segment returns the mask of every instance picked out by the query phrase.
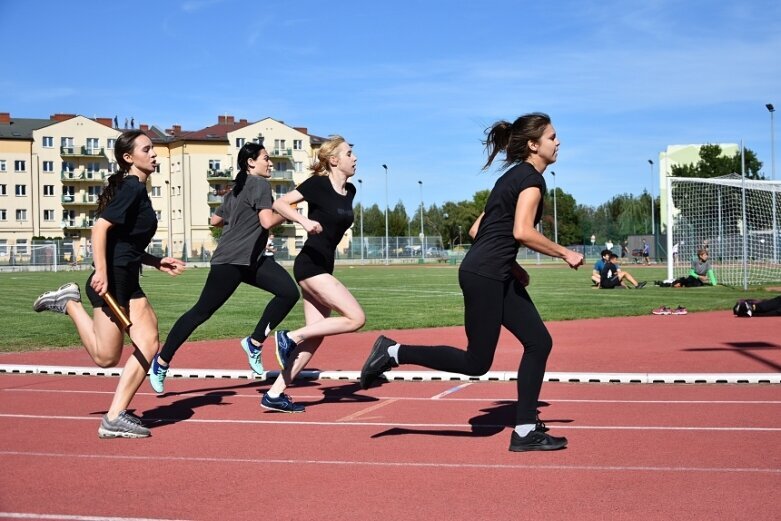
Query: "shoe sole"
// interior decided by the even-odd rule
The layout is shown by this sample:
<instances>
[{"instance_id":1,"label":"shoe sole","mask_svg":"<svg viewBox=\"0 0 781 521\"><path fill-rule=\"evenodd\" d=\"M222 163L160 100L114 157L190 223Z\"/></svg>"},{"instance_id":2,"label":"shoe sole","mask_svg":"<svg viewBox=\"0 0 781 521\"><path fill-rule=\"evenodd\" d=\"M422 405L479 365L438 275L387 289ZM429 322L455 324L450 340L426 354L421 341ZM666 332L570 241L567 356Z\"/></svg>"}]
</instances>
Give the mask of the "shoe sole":
<instances>
[{"instance_id":1,"label":"shoe sole","mask_svg":"<svg viewBox=\"0 0 781 521\"><path fill-rule=\"evenodd\" d=\"M543 451L552 451L565 449L567 447L567 443L562 444L564 445L558 446L540 446L518 447L510 447L508 451L515 452Z\"/></svg>"},{"instance_id":2,"label":"shoe sole","mask_svg":"<svg viewBox=\"0 0 781 521\"><path fill-rule=\"evenodd\" d=\"M301 413L305 412L305 408L304 410L295 411L297 410L286 410L273 407L267 406L262 403L261 402L261 407L267 410L283 413L294 414Z\"/></svg>"},{"instance_id":3,"label":"shoe sole","mask_svg":"<svg viewBox=\"0 0 781 521\"><path fill-rule=\"evenodd\" d=\"M101 439L124 438L130 438L134 439L150 437L152 433L146 434L142 434L127 432L120 432L110 431L100 427L98 430L98 437Z\"/></svg>"}]
</instances>

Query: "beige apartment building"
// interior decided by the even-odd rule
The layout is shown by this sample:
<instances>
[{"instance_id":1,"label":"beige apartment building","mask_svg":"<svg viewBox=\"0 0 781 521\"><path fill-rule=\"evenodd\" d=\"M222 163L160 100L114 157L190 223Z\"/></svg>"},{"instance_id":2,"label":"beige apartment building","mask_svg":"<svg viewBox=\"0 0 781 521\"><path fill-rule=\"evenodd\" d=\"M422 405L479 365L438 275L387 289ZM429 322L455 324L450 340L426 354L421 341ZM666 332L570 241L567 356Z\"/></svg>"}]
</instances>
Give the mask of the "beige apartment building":
<instances>
[{"instance_id":1,"label":"beige apartment building","mask_svg":"<svg viewBox=\"0 0 781 521\"><path fill-rule=\"evenodd\" d=\"M91 227L96 217L97 199L108 177L116 168L113 150L115 141L122 131L111 118L88 118L80 115L56 114L47 119L14 118L8 113L0 113L0 264L6 264L10 255L25 256L34 237L62 237L74 252L89 255ZM158 157L158 170L148 181L150 197L159 221L158 230L151 245L153 252L162 254L170 250L175 256L206 261L216 245L209 224L209 218L219 205L235 174L238 150L248 141L263 142L274 164L274 173L270 181L276 198L288 192L309 176L308 169L323 139L309 134L306 128L291 127L278 120L267 118L255 122L224 115L217 118L217 124L193 131L182 130L178 125L164 131L145 124L138 125L153 141ZM284 242L290 253L295 253L306 237L302 227L291 223L281 227L276 236ZM351 239L349 230L339 248L347 248ZM305 202L298 211L306 212Z\"/></svg>"}]
</instances>

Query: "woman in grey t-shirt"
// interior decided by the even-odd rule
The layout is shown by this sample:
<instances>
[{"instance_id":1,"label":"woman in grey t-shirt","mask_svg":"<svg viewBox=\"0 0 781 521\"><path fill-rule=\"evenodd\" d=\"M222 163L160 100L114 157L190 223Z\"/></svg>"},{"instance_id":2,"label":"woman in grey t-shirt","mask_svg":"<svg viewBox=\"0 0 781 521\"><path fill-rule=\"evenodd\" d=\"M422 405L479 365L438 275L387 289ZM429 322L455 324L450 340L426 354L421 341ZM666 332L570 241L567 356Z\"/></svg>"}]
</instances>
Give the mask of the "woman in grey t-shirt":
<instances>
[{"instance_id":1,"label":"woman in grey t-shirt","mask_svg":"<svg viewBox=\"0 0 781 521\"><path fill-rule=\"evenodd\" d=\"M223 203L211 218L211 225L223 227L223 232L211 261L211 268L199 300L192 308L179 318L171 330L161 351L154 359L150 373L150 382L155 392L162 393L167 369L177 350L197 327L209 319L230 297L242 282L271 293L275 296L267 305L253 333L241 340L240 345L247 355L250 367L257 374L263 374L261 358L262 343L270 332L284 319L297 302L299 295L296 285L286 270L276 263L273 257L263 255L267 242L269 229L282 223L286 219L272 211L273 200L270 185L266 179L271 176L272 163L264 147L256 143L248 143L241 148L238 155L239 170L232 190L225 195Z\"/></svg>"}]
</instances>

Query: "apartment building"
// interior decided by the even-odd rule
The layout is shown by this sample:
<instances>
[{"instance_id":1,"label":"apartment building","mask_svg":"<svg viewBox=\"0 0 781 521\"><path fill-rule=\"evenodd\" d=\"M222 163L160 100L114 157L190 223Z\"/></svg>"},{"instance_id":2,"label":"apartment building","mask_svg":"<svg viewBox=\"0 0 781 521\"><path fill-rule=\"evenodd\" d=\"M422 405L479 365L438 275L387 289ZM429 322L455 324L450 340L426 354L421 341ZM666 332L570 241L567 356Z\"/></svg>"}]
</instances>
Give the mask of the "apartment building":
<instances>
[{"instance_id":1,"label":"apartment building","mask_svg":"<svg viewBox=\"0 0 781 521\"><path fill-rule=\"evenodd\" d=\"M62 237L77 251L89 251L91 227L96 217L97 199L108 177L117 168L113 152L114 144L122 129L115 128L116 118L93 118L71 114L56 114L47 119L14 118L8 113L0 113L0 263L6 262L12 249L19 255L26 255L33 237ZM148 181L150 197L159 221L158 230L151 246L158 254L169 252L192 259L207 258L216 245L208 223L235 175L237 154L243 144L250 141L263 142L273 161L275 170L270 181L276 198L286 193L309 176L308 169L323 139L309 134L306 128L292 127L270 117L253 122L227 115L217 117L217 124L193 131L183 130L178 124L164 131L144 123L139 126L153 141L158 157L158 170ZM276 236L286 242L289 252L295 253L306 237L300 225L286 224ZM339 247L347 248L351 238L349 231ZM301 204L299 210L306 213L306 204Z\"/></svg>"}]
</instances>

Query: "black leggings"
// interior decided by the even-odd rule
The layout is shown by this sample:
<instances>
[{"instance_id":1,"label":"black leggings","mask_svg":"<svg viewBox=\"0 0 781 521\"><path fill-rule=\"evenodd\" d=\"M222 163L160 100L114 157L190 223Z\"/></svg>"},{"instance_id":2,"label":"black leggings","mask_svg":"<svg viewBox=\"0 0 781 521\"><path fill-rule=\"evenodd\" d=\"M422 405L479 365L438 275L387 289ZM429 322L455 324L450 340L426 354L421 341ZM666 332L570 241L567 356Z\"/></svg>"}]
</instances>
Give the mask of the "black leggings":
<instances>
[{"instance_id":1,"label":"black leggings","mask_svg":"<svg viewBox=\"0 0 781 521\"><path fill-rule=\"evenodd\" d=\"M532 424L536 422L538 401L547 362L552 346L552 339L525 288L514 279L499 281L464 271L459 271L459 282L464 296L465 314L465 327L468 344L466 350L445 346L420 346L402 345L398 353L399 363L419 365L433 369L475 376L483 375L491 368L502 325L506 328L522 343L524 349L517 375L518 399L516 413L516 424Z\"/></svg>"},{"instance_id":2,"label":"black leggings","mask_svg":"<svg viewBox=\"0 0 781 521\"><path fill-rule=\"evenodd\" d=\"M262 257L256 266L242 266L227 264L212 265L205 284L199 299L193 307L178 319L169 333L160 355L163 360L170 363L179 347L185 342L196 328L208 320L230 297L242 282L271 293L275 296L267 305L251 337L260 342L264 341L268 331L275 328L286 316L295 305L299 297L297 286L285 269L275 262L272 257Z\"/></svg>"},{"instance_id":3,"label":"black leggings","mask_svg":"<svg viewBox=\"0 0 781 521\"><path fill-rule=\"evenodd\" d=\"M761 301L755 303L755 307L754 316L781 316L781 296Z\"/></svg>"}]
</instances>

